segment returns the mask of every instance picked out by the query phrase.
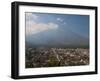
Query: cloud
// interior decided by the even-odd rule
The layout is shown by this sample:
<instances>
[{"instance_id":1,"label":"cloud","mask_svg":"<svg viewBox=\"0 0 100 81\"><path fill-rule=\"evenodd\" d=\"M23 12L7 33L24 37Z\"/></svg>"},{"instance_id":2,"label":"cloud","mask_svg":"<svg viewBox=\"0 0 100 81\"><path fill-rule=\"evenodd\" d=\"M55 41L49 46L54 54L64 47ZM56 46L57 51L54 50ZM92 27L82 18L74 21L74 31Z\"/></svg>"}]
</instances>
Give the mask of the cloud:
<instances>
[{"instance_id":1,"label":"cloud","mask_svg":"<svg viewBox=\"0 0 100 81\"><path fill-rule=\"evenodd\" d=\"M26 25L26 35L31 35L38 34L38 33L50 30L56 30L58 27L58 25L52 22L46 24L44 23L39 23L31 22L27 22Z\"/></svg>"},{"instance_id":2,"label":"cloud","mask_svg":"<svg viewBox=\"0 0 100 81\"><path fill-rule=\"evenodd\" d=\"M39 18L38 17L38 16L30 12L29 12L27 13L26 14L26 20L28 21L32 21L33 19L33 21Z\"/></svg>"},{"instance_id":3,"label":"cloud","mask_svg":"<svg viewBox=\"0 0 100 81\"><path fill-rule=\"evenodd\" d=\"M63 22L64 21L60 18L57 18L57 21Z\"/></svg>"},{"instance_id":4,"label":"cloud","mask_svg":"<svg viewBox=\"0 0 100 81\"><path fill-rule=\"evenodd\" d=\"M57 29L58 27L58 25L54 23L51 22L47 24L49 29Z\"/></svg>"},{"instance_id":5,"label":"cloud","mask_svg":"<svg viewBox=\"0 0 100 81\"><path fill-rule=\"evenodd\" d=\"M58 28L58 24L52 22L44 23L40 22L42 23L38 22L36 22L40 17L38 15L31 13L26 13L26 35L31 35L38 34L38 33L50 30L54 30Z\"/></svg>"}]
</instances>

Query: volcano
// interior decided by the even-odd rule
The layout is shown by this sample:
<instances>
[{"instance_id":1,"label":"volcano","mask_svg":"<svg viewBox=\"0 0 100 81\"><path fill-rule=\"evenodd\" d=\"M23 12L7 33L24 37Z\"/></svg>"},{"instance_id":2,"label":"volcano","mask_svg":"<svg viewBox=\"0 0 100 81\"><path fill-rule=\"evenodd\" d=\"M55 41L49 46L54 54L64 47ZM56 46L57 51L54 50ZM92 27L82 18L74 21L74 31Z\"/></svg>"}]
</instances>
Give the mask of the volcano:
<instances>
[{"instance_id":1,"label":"volcano","mask_svg":"<svg viewBox=\"0 0 100 81\"><path fill-rule=\"evenodd\" d=\"M69 29L65 30L62 28L64 27L60 28L56 30L52 30L41 32L36 34L32 34L27 36L26 34L26 37L25 42L26 46L33 47L41 47L39 46L44 47L63 47L72 48L77 47L75 48L85 47L89 47L89 37L83 36L85 35L80 34L77 32L75 32L68 28Z\"/></svg>"}]
</instances>

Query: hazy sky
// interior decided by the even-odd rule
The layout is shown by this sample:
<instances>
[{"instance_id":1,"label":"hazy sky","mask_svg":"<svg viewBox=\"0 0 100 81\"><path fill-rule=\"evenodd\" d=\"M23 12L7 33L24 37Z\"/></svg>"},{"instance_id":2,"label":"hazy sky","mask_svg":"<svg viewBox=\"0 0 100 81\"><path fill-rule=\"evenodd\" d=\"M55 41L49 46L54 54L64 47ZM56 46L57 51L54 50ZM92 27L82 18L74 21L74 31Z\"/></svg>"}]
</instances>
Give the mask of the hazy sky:
<instances>
[{"instance_id":1,"label":"hazy sky","mask_svg":"<svg viewBox=\"0 0 100 81\"><path fill-rule=\"evenodd\" d=\"M66 46L71 45L84 45L84 46L89 44L89 16L87 15L79 15L63 14L59 14L43 13L27 13L29 12L25 13L26 21L26 42L27 44L40 45L52 45L50 46L59 45L57 46L62 45Z\"/></svg>"}]
</instances>

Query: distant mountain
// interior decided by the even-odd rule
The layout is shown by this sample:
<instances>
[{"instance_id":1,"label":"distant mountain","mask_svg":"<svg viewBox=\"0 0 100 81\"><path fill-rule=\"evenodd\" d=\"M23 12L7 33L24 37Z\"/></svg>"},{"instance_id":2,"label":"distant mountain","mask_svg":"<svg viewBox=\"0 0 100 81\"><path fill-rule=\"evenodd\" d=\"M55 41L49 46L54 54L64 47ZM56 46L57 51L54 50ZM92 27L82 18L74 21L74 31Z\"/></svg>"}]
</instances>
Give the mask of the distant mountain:
<instances>
[{"instance_id":1,"label":"distant mountain","mask_svg":"<svg viewBox=\"0 0 100 81\"><path fill-rule=\"evenodd\" d=\"M89 38L79 34L70 30L71 29L66 30L59 28L61 29L56 30L52 30L46 31L33 35L26 36L26 46L39 47L39 46L48 47L89 47Z\"/></svg>"}]
</instances>

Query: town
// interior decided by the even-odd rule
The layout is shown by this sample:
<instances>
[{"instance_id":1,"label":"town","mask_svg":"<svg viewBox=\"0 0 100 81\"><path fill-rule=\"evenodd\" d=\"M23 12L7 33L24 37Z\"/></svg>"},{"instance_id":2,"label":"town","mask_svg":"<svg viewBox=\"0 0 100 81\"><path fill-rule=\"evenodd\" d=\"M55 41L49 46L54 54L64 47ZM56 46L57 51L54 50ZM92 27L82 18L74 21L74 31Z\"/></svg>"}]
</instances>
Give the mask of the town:
<instances>
[{"instance_id":1,"label":"town","mask_svg":"<svg viewBox=\"0 0 100 81\"><path fill-rule=\"evenodd\" d=\"M58 67L63 66L78 66L85 65L89 65L89 49L87 48L72 48L74 49L70 48L47 48L42 47L38 48L28 48L26 49L25 64L26 64L25 67L27 68L31 68L46 67L56 67L60 66Z\"/></svg>"}]
</instances>

